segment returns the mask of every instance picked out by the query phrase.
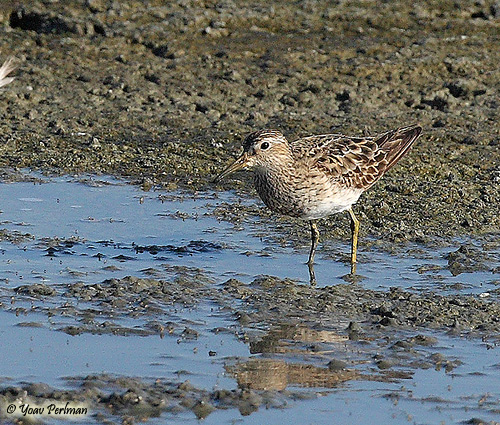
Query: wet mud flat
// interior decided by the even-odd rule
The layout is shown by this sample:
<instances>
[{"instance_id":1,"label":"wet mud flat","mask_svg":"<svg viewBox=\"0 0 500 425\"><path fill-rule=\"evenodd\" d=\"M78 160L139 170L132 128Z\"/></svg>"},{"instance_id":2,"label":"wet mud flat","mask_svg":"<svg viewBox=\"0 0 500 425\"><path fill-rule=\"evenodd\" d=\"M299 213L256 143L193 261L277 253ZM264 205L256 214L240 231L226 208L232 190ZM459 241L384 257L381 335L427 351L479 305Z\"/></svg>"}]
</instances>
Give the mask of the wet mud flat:
<instances>
[{"instance_id":1,"label":"wet mud flat","mask_svg":"<svg viewBox=\"0 0 500 425\"><path fill-rule=\"evenodd\" d=\"M31 175L0 185L3 193L1 259L3 269L0 299L3 338L12 343L1 348L5 361L0 367L2 412L11 404L87 406L90 414L81 419L87 423L194 422L203 417L206 423L281 421L304 416L325 424L336 414L341 424L366 420L366 405L373 406L373 418L390 423L400 423L402 418L418 417L427 422L443 420L453 423L478 420L494 423L499 411L497 346L499 333L498 272L500 253L493 241L460 241L446 250L412 246L393 255L373 247L363 247L359 272L366 274L359 283L346 283L342 278L348 267L338 252L348 249L330 240L318 260L318 286L307 285L307 238L301 246L280 246L281 228L267 233L268 240L260 235L269 222L251 215L231 215L226 204L252 207L253 199L236 199L226 193L145 191L114 178L49 178ZM22 423L27 418L3 415L2 420ZM53 418L38 416L39 421L52 424ZM255 270L278 273L258 276Z\"/></svg>"},{"instance_id":2,"label":"wet mud flat","mask_svg":"<svg viewBox=\"0 0 500 425\"><path fill-rule=\"evenodd\" d=\"M499 19L496 1L462 4L450 2L389 2L381 5L353 2L299 2L283 7L280 3L257 1L196 2L124 1L11 2L1 1L1 56L14 55L21 60L15 81L0 93L0 165L7 167L28 167L62 173L85 172L129 176L144 184L162 184L168 188L212 188L211 180L239 151L244 134L265 127L279 128L289 138L332 132L363 136L419 121L425 131L410 155L364 196L357 210L363 223L361 231L388 241L432 242L435 238L498 233L500 195L498 111L500 79L498 41ZM327 222L328 236L345 236L345 228L335 217ZM235 180L224 182L225 188L248 189L248 182Z\"/></svg>"},{"instance_id":3,"label":"wet mud flat","mask_svg":"<svg viewBox=\"0 0 500 425\"><path fill-rule=\"evenodd\" d=\"M494 0L466 4L447 2L297 2L284 7L278 2L123 1L0 2L0 54L21 59L14 83L0 91L0 164L2 171L0 229L0 305L2 345L0 413L5 414L4 403L81 403L92 411L82 420L88 423L179 422L232 423L332 422L345 423L499 423L498 326L500 163L498 117L500 77L498 44L499 8ZM256 200L244 174L215 187L211 179L238 153L244 134L263 127L279 128L289 138L332 132L362 135L416 122L425 129L412 152L361 199L355 210L361 221L360 281L346 284L348 225L346 217L332 217L321 224L322 243L316 270L319 286L310 288L306 282L307 228L301 222L273 216ZM18 170L26 167L56 176L83 172L127 177L136 187L106 177L51 180ZM22 422L23 418L1 416L1 421ZM239 197L224 190L237 188Z\"/></svg>"}]
</instances>

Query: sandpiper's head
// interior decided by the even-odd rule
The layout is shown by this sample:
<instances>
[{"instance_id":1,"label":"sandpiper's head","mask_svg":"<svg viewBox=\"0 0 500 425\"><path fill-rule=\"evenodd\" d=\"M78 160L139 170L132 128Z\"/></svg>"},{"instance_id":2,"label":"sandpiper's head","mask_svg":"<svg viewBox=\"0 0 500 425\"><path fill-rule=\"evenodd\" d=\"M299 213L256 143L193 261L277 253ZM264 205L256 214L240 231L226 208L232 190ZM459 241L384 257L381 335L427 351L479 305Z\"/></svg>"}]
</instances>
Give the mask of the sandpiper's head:
<instances>
[{"instance_id":1,"label":"sandpiper's head","mask_svg":"<svg viewBox=\"0 0 500 425\"><path fill-rule=\"evenodd\" d=\"M217 182L229 174L244 168L259 167L265 167L277 161L281 157L287 157L290 153L290 148L288 142L281 132L274 130L267 130L266 129L250 133L245 139L243 143L244 152L241 156L221 173L216 179Z\"/></svg>"}]
</instances>

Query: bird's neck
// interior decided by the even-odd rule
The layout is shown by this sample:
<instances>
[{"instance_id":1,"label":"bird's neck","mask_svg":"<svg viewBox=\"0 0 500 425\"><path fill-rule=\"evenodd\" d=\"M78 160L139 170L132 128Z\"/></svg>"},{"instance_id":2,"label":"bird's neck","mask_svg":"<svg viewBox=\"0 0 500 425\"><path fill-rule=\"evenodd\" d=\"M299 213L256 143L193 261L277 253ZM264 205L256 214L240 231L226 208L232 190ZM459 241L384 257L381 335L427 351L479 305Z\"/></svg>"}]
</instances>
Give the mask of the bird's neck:
<instances>
[{"instance_id":1,"label":"bird's neck","mask_svg":"<svg viewBox=\"0 0 500 425\"><path fill-rule=\"evenodd\" d=\"M287 215L295 215L296 206L295 203L290 201L290 197L296 192L297 178L295 174L295 165L291 158L287 161L277 161L265 166L261 165L254 168L254 182L255 188L263 201L271 210Z\"/></svg>"},{"instance_id":2,"label":"bird's neck","mask_svg":"<svg viewBox=\"0 0 500 425\"><path fill-rule=\"evenodd\" d=\"M273 161L270 161L256 165L254 172L255 172L256 177L270 181L275 181L277 184L279 180L283 180L288 181L290 177L294 171L294 163L293 158L289 155L280 155L280 158L273 158Z\"/></svg>"},{"instance_id":3,"label":"bird's neck","mask_svg":"<svg viewBox=\"0 0 500 425\"><path fill-rule=\"evenodd\" d=\"M271 197L279 198L283 192L290 192L293 188L295 182L294 171L295 169L293 159L284 157L278 161L273 161L272 163L260 164L257 165L254 170L254 180L255 186L259 194L266 204L268 203L266 198Z\"/></svg>"}]
</instances>

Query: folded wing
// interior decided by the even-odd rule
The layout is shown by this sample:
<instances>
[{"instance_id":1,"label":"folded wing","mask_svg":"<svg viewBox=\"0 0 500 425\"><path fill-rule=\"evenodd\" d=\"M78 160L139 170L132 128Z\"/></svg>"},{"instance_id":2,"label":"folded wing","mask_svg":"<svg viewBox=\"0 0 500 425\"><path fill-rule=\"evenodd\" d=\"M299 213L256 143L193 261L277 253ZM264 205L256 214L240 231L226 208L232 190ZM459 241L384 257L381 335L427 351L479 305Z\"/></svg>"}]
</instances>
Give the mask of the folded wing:
<instances>
[{"instance_id":1,"label":"folded wing","mask_svg":"<svg viewBox=\"0 0 500 425\"><path fill-rule=\"evenodd\" d=\"M309 168L317 168L346 187L366 190L371 186L404 156L421 133L422 128L416 125L396 129L375 137L366 137L362 138L345 136L337 134L314 136L303 138L291 143L292 148L302 160L307 162Z\"/></svg>"}]
</instances>

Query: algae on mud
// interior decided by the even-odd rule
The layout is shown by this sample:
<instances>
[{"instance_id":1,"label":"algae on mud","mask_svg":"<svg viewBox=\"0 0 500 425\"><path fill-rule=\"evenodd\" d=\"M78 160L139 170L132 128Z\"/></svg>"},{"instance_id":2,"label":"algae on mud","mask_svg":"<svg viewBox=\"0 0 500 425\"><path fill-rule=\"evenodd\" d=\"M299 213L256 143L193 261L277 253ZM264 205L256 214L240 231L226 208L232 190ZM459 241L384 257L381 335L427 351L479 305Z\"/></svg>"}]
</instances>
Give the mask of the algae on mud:
<instances>
[{"instance_id":1,"label":"algae on mud","mask_svg":"<svg viewBox=\"0 0 500 425\"><path fill-rule=\"evenodd\" d=\"M24 402L40 405L54 400L85 403L97 420L106 420L110 423L138 418L145 420L166 415L178 415L189 411L200 419L217 410L237 409L244 416L263 408L290 408L291 403L323 396L326 389L338 388L347 382L360 381L402 384L420 370L443 370L449 375L462 364L460 358L439 348L438 338L424 334L429 326L441 329L445 326L459 333L480 335L495 343L491 333L498 335L497 312L491 315L491 325L485 327L486 311L492 311L488 303L461 297L440 297L435 300L399 291L391 291L390 298L376 291L368 291L348 285L324 288L315 288L267 277L258 278L248 286L233 279L228 281L220 288L209 282L200 285L199 272L184 274L185 284L180 287L178 281L130 278L123 279L119 295L115 294L118 286L70 285L61 306L52 307L59 296L38 286L17 288L17 302L12 306L3 305L3 309L12 310L26 298L33 306L22 314L38 316L46 313L55 329L60 320L78 322L79 332L70 332L71 325L57 330L73 335L86 332L127 336L136 335L156 335L192 345L198 338L198 331L185 329L175 323L172 307L185 308L185 299L171 299L171 291L182 295L192 284L205 295L195 303L208 299L240 323L241 331L222 328L213 329L218 333L230 332L249 343L252 358L230 356L221 360L228 375L237 379L238 389L208 389L185 382L104 374L65 377L65 381L71 388L57 389L45 384L30 383L4 386L0 393L0 400L3 404ZM134 326L130 328L117 326L108 319L123 320L123 315L132 317ZM414 320L415 311L423 312L418 320ZM306 393L299 387L315 389ZM461 317L460 326L452 320ZM89 291L96 294L88 301ZM150 291L161 286L163 291ZM347 326L347 320L356 320Z\"/></svg>"},{"instance_id":2,"label":"algae on mud","mask_svg":"<svg viewBox=\"0 0 500 425\"><path fill-rule=\"evenodd\" d=\"M283 7L280 2L228 0L218 2L178 1L16 1L0 0L0 55L22 59L14 82L0 92L0 166L9 169L29 168L56 174L86 172L129 177L146 188L154 185L169 190L182 186L188 192L215 187L209 182L238 151L244 134L262 127L275 127L291 138L330 132L365 134L416 122L424 126L424 136L402 163L364 196L355 209L362 221L362 245L380 246L389 251L409 240L439 247L465 235L481 240L477 247L461 241L444 266L424 264L420 268L447 267L453 274L482 270L497 274L489 259L491 250L498 250L500 187L498 109L500 105L499 7L493 0L465 3L429 0L421 2L296 2ZM227 373L239 374L243 388L250 377L254 384L282 386L290 376L294 383L339 383L350 374L403 380L427 370L442 368L451 377L461 359L435 347L426 327L453 334L484 337L489 349L498 345L498 303L473 296L445 295L406 290L372 291L353 284L329 288L309 288L275 277L260 278L247 285L234 279L217 288L189 269L178 280L165 278L162 270L152 268L113 280L76 283L72 279L58 286L28 283L2 287L2 308L21 316L46 317L43 326L83 338L94 333L102 337L114 335L162 335L187 342L196 340L196 327L156 320L170 306L197 309L199 300L212 299L234 314L236 332L256 353L290 355L291 359L268 362L228 361ZM189 411L201 419L215 408L235 407L247 415L261 406L283 406L305 394L239 388L211 390L168 380L155 383L128 376L74 375L74 392L29 384L3 388L0 398L9 400L23 394L45 398L86 399L96 404L96 421L131 422L165 413ZM211 214L237 224L254 215L275 229L273 242L297 246L308 240L304 224L274 217L257 202L253 205L221 203ZM498 401L468 394L455 405L477 409L461 419L498 412ZM327 219L322 235L347 239L345 218ZM66 242L47 238L31 249L62 255ZM0 239L28 243L32 234L2 229ZM145 252L191 249L187 244L136 246ZM387 391L387 399L403 403L413 390ZM223 187L251 191L244 179L224 183ZM356 352L340 351L335 334ZM444 404L426 393L418 402ZM28 317L21 326L39 326L41 322ZM109 318L110 305L117 313Z\"/></svg>"},{"instance_id":3,"label":"algae on mud","mask_svg":"<svg viewBox=\"0 0 500 425\"><path fill-rule=\"evenodd\" d=\"M448 2L391 2L376 6L363 3L298 2L285 8L274 2L228 0L220 3L135 1L121 2L0 2L2 29L1 53L24 59L11 86L0 93L1 132L0 165L7 167L28 167L62 173L75 172L111 173L161 183L170 188L180 185L194 190L204 187L237 150L244 133L264 127L277 127L289 138L334 131L352 134L380 131L418 121L425 128L424 136L403 163L367 194L357 208L363 223L361 232L389 240L429 240L435 237L498 232L499 177L498 116L500 77L497 39L499 24L497 3L459 4ZM344 235L343 227L330 218L327 228L330 236Z\"/></svg>"},{"instance_id":4,"label":"algae on mud","mask_svg":"<svg viewBox=\"0 0 500 425\"><path fill-rule=\"evenodd\" d=\"M0 311L3 335L11 335L11 344L1 346L5 362L0 364L3 379L0 402L23 401L42 404L54 399L63 402L84 399L92 412L89 423L178 420L203 418L210 423L226 423L252 413L247 422L258 421L259 415L291 415L323 399L330 413L344 396L359 398L352 408L356 412L383 389L391 398L413 401L412 389L430 382L465 381L464 375L480 370L467 352L454 348L469 343L477 354L487 357L481 364L491 368L499 335L498 293L494 277L500 260L496 238L465 241L454 248L434 250L416 245L402 256L393 256L373 249L362 253L370 258L362 285L344 283L331 272L346 267L331 259L343 248L330 247L318 265L329 272L319 282L323 287L312 287L289 279L300 274L303 247L279 246L284 229L269 231L250 198L235 203L229 193L149 192L114 178L42 178L36 175L23 179L15 175L14 183L2 184L2 217L6 235L15 235L18 228L30 229L30 239L0 241L0 260L5 270L0 288ZM466 383L468 399L455 398L453 403L489 416L499 403L490 400L488 405L477 407ZM493 387L496 378L488 368L473 381ZM256 270L271 270L280 276L254 277ZM435 407L435 401L424 401L419 413ZM445 412L450 411L447 394L439 403ZM358 397L357 389L378 384ZM229 419L219 420L223 411ZM398 284L406 289L389 288ZM419 376L428 372L427 381Z\"/></svg>"}]
</instances>

